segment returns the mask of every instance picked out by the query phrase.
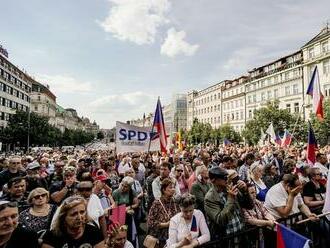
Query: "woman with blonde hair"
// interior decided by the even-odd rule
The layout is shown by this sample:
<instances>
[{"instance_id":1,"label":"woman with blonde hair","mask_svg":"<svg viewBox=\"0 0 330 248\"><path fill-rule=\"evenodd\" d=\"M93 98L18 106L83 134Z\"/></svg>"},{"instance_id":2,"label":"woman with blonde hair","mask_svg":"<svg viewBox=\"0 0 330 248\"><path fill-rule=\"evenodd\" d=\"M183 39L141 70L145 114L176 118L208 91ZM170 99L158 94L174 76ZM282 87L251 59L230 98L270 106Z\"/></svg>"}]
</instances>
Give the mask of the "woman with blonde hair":
<instances>
[{"instance_id":1,"label":"woman with blonde hair","mask_svg":"<svg viewBox=\"0 0 330 248\"><path fill-rule=\"evenodd\" d=\"M104 248L104 239L101 230L97 226L90 224L90 219L87 214L87 204L84 198L77 196L71 196L64 200L62 204L60 205L58 213L54 220L50 230L44 235L43 240L42 248L51 248L74 247L83 247Z\"/></svg>"},{"instance_id":2,"label":"woman with blonde hair","mask_svg":"<svg viewBox=\"0 0 330 248\"><path fill-rule=\"evenodd\" d=\"M40 187L31 191L26 201L32 206L28 209L27 209L20 213L19 219L19 223L21 223L24 228L28 230L38 232L38 233L49 229L52 219L56 209L56 205L49 204L49 192L45 189Z\"/></svg>"}]
</instances>

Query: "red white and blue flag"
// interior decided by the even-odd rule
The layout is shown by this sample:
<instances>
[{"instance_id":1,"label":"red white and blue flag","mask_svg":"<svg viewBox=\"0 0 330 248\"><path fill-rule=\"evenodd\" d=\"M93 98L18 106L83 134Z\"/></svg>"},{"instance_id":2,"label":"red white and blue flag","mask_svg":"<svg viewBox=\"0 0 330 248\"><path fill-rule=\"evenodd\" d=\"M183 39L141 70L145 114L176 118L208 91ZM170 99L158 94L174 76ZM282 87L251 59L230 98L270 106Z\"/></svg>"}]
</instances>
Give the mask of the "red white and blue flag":
<instances>
[{"instance_id":1,"label":"red white and blue flag","mask_svg":"<svg viewBox=\"0 0 330 248\"><path fill-rule=\"evenodd\" d=\"M311 123L309 122L308 140L307 149L307 160L308 164L313 165L314 165L316 161L316 157L315 152L317 148L317 144L313 129Z\"/></svg>"},{"instance_id":2,"label":"red white and blue flag","mask_svg":"<svg viewBox=\"0 0 330 248\"><path fill-rule=\"evenodd\" d=\"M292 136L289 132L288 130L285 130L284 134L281 140L281 147L284 147L285 148L290 146L292 140Z\"/></svg>"},{"instance_id":3,"label":"red white and blue flag","mask_svg":"<svg viewBox=\"0 0 330 248\"><path fill-rule=\"evenodd\" d=\"M159 99L158 99L155 113L154 117L153 128L155 130L159 137L160 142L160 146L161 152L167 152L167 136L166 132L165 127L162 110L161 104Z\"/></svg>"},{"instance_id":4,"label":"red white and blue flag","mask_svg":"<svg viewBox=\"0 0 330 248\"><path fill-rule=\"evenodd\" d=\"M308 87L307 92L308 95L312 96L313 104L313 111L316 115L319 120L323 120L324 116L323 111L323 106L322 104L323 100L323 96L321 92L321 89L319 80L319 76L317 66L316 66L314 70L312 75L311 80Z\"/></svg>"},{"instance_id":5,"label":"red white and blue flag","mask_svg":"<svg viewBox=\"0 0 330 248\"><path fill-rule=\"evenodd\" d=\"M310 246L309 244L310 240L303 236L295 232L281 224L277 224L277 248L309 248Z\"/></svg>"}]
</instances>

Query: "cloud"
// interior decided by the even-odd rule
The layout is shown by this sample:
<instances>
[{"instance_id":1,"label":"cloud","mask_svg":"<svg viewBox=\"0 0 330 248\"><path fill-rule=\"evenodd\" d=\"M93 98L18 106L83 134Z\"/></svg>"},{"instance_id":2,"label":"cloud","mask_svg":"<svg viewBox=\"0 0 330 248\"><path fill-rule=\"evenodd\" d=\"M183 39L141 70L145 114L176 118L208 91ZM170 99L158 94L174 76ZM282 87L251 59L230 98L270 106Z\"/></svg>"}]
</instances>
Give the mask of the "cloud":
<instances>
[{"instance_id":1,"label":"cloud","mask_svg":"<svg viewBox=\"0 0 330 248\"><path fill-rule=\"evenodd\" d=\"M62 75L47 75L43 74L37 76L37 80L43 84L45 85L49 85L50 86L50 90L56 94L67 93L87 93L91 91L92 89L92 84L89 82L83 82L76 79L70 76Z\"/></svg>"},{"instance_id":2,"label":"cloud","mask_svg":"<svg viewBox=\"0 0 330 248\"><path fill-rule=\"evenodd\" d=\"M161 51L160 52L161 54L172 58L178 55L182 54L187 56L191 56L195 54L199 47L199 45L192 45L185 41L184 38L186 37L186 33L183 31L176 31L175 28L170 28L167 32L167 37L161 47Z\"/></svg>"},{"instance_id":3,"label":"cloud","mask_svg":"<svg viewBox=\"0 0 330 248\"><path fill-rule=\"evenodd\" d=\"M165 16L170 8L170 4L169 0L109 0L113 7L110 9L109 14L104 21L100 23L105 32L109 32L113 34L113 36L120 40L133 42L140 45L145 44L150 44L154 42L157 33L157 29L161 26L169 22Z\"/></svg>"},{"instance_id":4,"label":"cloud","mask_svg":"<svg viewBox=\"0 0 330 248\"><path fill-rule=\"evenodd\" d=\"M130 92L122 94L116 94L104 96L90 102L87 107L91 113L96 116L101 116L105 117L106 115L111 114L111 124L114 125L116 120L121 121L126 121L132 119L141 118L144 113L148 113L154 111L156 103L157 96L152 95L141 91L137 91L135 92ZM109 126L109 119L108 124L104 124L105 126Z\"/></svg>"}]
</instances>

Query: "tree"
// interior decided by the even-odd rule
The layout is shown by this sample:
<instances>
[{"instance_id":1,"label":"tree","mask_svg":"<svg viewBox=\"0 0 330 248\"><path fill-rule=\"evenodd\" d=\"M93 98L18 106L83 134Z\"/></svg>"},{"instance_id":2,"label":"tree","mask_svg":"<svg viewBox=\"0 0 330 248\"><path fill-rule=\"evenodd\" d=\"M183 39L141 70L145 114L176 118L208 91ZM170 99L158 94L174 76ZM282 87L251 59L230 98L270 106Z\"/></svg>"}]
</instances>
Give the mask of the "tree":
<instances>
[{"instance_id":1,"label":"tree","mask_svg":"<svg viewBox=\"0 0 330 248\"><path fill-rule=\"evenodd\" d=\"M228 139L231 142L238 143L242 141L242 139L239 133L235 131L233 127L228 124L225 124L220 127L219 128L219 138L223 141L224 139Z\"/></svg>"},{"instance_id":2,"label":"tree","mask_svg":"<svg viewBox=\"0 0 330 248\"><path fill-rule=\"evenodd\" d=\"M221 142L226 138L232 142L239 142L242 140L240 134L233 129L229 124L225 124L218 128L213 129L211 125L208 123L201 123L196 119L195 119L191 128L190 131L188 131L186 135L187 139L190 144L194 144L211 142L217 144Z\"/></svg>"},{"instance_id":3,"label":"tree","mask_svg":"<svg viewBox=\"0 0 330 248\"><path fill-rule=\"evenodd\" d=\"M97 139L101 140L105 138L104 133L100 131L97 133Z\"/></svg>"},{"instance_id":4,"label":"tree","mask_svg":"<svg viewBox=\"0 0 330 248\"><path fill-rule=\"evenodd\" d=\"M0 138L3 143L8 144L13 144L27 147L28 134L29 134L30 144L32 146L51 146L74 145L78 145L87 143L93 140L95 136L91 133L88 133L82 130L73 130L65 129L63 135L60 130L53 126L48 123L48 118L39 115L33 112L30 113L30 126L29 123L29 117L27 112L21 111L17 111L14 115L13 114L8 122L7 127L0 131Z\"/></svg>"},{"instance_id":5,"label":"tree","mask_svg":"<svg viewBox=\"0 0 330 248\"><path fill-rule=\"evenodd\" d=\"M326 101L325 101L323 106L324 108L324 120L322 121L320 121L316 118L315 114L312 114L311 119L311 123L313 127L318 144L321 146L327 145L329 143L330 135L330 101L328 100ZM306 136L306 143L307 141L307 134Z\"/></svg>"},{"instance_id":6,"label":"tree","mask_svg":"<svg viewBox=\"0 0 330 248\"><path fill-rule=\"evenodd\" d=\"M279 109L279 101L275 101L273 102L268 102L266 106L257 110L255 110L253 119L247 122L243 131L242 134L246 141L250 144L257 144L260 138L261 134L261 127L264 132L272 121L274 128L276 134L282 135L286 129L292 133L294 129L294 140L299 142L303 139L307 129L306 124L299 115L293 115L288 111L284 109Z\"/></svg>"}]
</instances>

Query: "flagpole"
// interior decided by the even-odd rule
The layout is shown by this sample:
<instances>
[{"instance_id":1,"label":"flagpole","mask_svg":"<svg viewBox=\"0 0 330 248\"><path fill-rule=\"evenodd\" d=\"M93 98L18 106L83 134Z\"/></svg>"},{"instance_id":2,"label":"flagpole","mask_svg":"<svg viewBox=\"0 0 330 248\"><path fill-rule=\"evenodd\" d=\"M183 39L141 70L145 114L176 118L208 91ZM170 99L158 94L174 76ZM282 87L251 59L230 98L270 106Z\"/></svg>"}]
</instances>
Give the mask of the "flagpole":
<instances>
[{"instance_id":1,"label":"flagpole","mask_svg":"<svg viewBox=\"0 0 330 248\"><path fill-rule=\"evenodd\" d=\"M302 220L295 223L296 224L301 224L312 220L309 218L306 219ZM316 216L314 216L318 218L329 215L330 213L330 212L328 212L326 213L320 214Z\"/></svg>"},{"instance_id":2,"label":"flagpole","mask_svg":"<svg viewBox=\"0 0 330 248\"><path fill-rule=\"evenodd\" d=\"M301 106L301 108L298 115L295 123L294 126L291 136L291 140L293 140L293 139L297 125L299 120L301 116L302 111L304 108L304 102ZM293 141L291 141L290 146L292 142Z\"/></svg>"}]
</instances>

